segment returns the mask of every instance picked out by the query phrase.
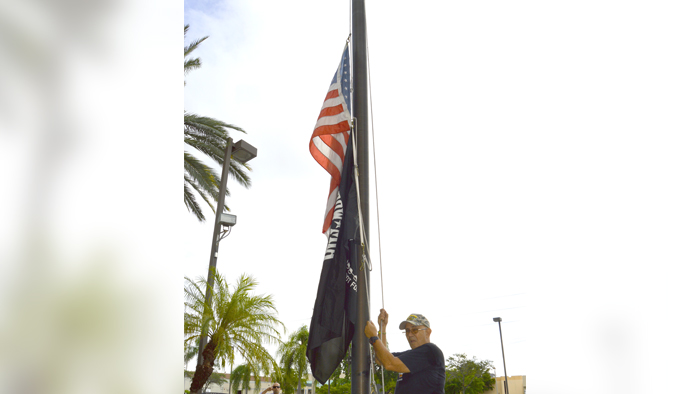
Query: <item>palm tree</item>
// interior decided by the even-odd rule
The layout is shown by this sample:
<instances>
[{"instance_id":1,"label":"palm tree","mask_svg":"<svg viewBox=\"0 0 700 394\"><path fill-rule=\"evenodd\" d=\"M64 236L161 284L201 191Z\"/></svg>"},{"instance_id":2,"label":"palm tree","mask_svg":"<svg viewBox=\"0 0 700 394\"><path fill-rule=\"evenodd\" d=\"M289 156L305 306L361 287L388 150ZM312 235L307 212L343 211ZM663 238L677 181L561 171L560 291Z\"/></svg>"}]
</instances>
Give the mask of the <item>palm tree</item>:
<instances>
[{"instance_id":1,"label":"palm tree","mask_svg":"<svg viewBox=\"0 0 700 394\"><path fill-rule=\"evenodd\" d=\"M197 366L190 389L192 394L200 392L208 378L212 373L218 360L224 368L226 360L232 361L235 354L240 354L245 362L251 365L261 365L261 370L277 369L273 358L265 348L265 344L277 344L281 342L280 333L277 329L278 325L284 326L276 317L277 312L271 295L253 295L252 292L258 284L254 279L245 275L240 276L232 292L224 277L215 271L211 307L206 304L205 298L207 286L206 278L200 278L196 281L185 277L185 313L184 322L185 344L191 344L198 341L203 328L206 324L208 341L203 352L203 363Z\"/></svg>"},{"instance_id":2,"label":"palm tree","mask_svg":"<svg viewBox=\"0 0 700 394\"><path fill-rule=\"evenodd\" d=\"M250 387L250 383L251 369L248 364L240 365L233 370L230 377L231 383L229 387L229 393L231 393L232 387L240 387L247 394Z\"/></svg>"},{"instance_id":3,"label":"palm tree","mask_svg":"<svg viewBox=\"0 0 700 394\"><path fill-rule=\"evenodd\" d=\"M302 379L308 375L308 362L306 358L306 352L309 336L308 327L305 325L291 334L288 341L282 344L278 351L278 355L281 356L280 367L287 372L293 372L298 381L297 390L298 394L301 390L301 385Z\"/></svg>"},{"instance_id":4,"label":"palm tree","mask_svg":"<svg viewBox=\"0 0 700 394\"><path fill-rule=\"evenodd\" d=\"M230 378L231 383L229 387L229 394L231 393L231 388L233 387L238 388L240 385L242 390L247 394L250 387L250 377L254 377L255 389L259 391L261 387L261 376L267 375L272 371L264 369L262 365L256 364L250 364L246 363L239 366L232 370Z\"/></svg>"},{"instance_id":5,"label":"palm tree","mask_svg":"<svg viewBox=\"0 0 700 394\"><path fill-rule=\"evenodd\" d=\"M219 165L223 165L227 139L229 135L228 130L235 130L245 133L244 129L216 119L185 112L184 117L184 143L192 150L196 150L217 162ZM205 220L204 214L195 196L195 192L215 211L212 201L217 201L219 192L220 178L213 169L189 152L184 151L184 199L187 209L191 212L201 221ZM230 166L230 176L246 188L250 186L250 179L245 170L251 171L248 165L239 163L232 155ZM201 62L199 58L187 58L208 37L204 37L191 43L184 48L184 74L201 67ZM188 32L189 25L184 26L184 35ZM226 195L230 195L227 189Z\"/></svg>"}]
</instances>

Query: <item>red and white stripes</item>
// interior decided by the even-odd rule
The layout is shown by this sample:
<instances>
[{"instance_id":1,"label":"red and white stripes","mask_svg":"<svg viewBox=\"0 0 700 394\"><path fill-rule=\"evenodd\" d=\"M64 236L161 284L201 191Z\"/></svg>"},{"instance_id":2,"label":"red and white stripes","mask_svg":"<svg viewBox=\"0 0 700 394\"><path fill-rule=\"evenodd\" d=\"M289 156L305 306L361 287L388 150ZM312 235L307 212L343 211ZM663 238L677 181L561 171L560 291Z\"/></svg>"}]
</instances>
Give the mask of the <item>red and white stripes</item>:
<instances>
[{"instance_id":1,"label":"red and white stripes","mask_svg":"<svg viewBox=\"0 0 700 394\"><path fill-rule=\"evenodd\" d=\"M349 91L349 74L347 66L347 47L346 50L326 96L309 144L311 154L314 158L331 176L331 184L324 216L323 233L327 235L331 222L339 188L345 155L351 128L351 116L348 103Z\"/></svg>"}]
</instances>

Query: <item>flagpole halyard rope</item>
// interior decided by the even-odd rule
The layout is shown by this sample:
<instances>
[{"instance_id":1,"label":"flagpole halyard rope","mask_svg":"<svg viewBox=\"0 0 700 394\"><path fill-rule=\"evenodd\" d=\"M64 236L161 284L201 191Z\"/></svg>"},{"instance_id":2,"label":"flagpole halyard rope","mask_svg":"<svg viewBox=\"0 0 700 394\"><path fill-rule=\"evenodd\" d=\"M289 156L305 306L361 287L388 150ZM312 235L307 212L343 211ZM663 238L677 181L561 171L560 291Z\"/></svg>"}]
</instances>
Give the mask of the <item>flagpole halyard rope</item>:
<instances>
[{"instance_id":1,"label":"flagpole halyard rope","mask_svg":"<svg viewBox=\"0 0 700 394\"><path fill-rule=\"evenodd\" d=\"M381 235L379 210L378 184L376 158L376 144L374 136L373 108L371 74L369 46L369 39L367 38L366 43L367 63L367 67L369 91L370 118L371 122L373 158L375 187L375 196L377 216L377 230L379 255L380 277L382 304L382 309L384 309L383 277L381 243ZM381 364L382 378L382 393L385 393L384 368ZM386 333L380 333L380 340L383 340L382 337ZM381 330L381 320L378 324Z\"/></svg>"},{"instance_id":2,"label":"flagpole halyard rope","mask_svg":"<svg viewBox=\"0 0 700 394\"><path fill-rule=\"evenodd\" d=\"M378 245L379 255L380 275L382 302L382 307L384 310L383 278L382 267L381 239L381 235L379 211L378 184L377 176L376 153L376 144L374 136L373 109L372 95L371 72L369 50L367 45L368 73L369 96L370 104L370 114L372 137L373 157L375 188L375 198L377 214L377 227Z\"/></svg>"}]
</instances>

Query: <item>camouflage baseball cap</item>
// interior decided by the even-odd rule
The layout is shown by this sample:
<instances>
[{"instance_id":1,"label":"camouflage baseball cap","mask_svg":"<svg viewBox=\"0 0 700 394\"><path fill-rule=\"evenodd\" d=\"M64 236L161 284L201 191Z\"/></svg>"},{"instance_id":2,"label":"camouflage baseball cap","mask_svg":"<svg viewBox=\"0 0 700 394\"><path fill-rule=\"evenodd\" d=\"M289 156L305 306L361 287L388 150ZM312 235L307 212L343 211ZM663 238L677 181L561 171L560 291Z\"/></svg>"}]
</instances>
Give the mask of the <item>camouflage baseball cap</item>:
<instances>
[{"instance_id":1,"label":"camouflage baseball cap","mask_svg":"<svg viewBox=\"0 0 700 394\"><path fill-rule=\"evenodd\" d=\"M407 323L411 323L415 326L425 326L429 328L430 328L430 324L427 318L424 316L420 314L411 314L410 316L400 323L399 329L402 330L404 329Z\"/></svg>"}]
</instances>

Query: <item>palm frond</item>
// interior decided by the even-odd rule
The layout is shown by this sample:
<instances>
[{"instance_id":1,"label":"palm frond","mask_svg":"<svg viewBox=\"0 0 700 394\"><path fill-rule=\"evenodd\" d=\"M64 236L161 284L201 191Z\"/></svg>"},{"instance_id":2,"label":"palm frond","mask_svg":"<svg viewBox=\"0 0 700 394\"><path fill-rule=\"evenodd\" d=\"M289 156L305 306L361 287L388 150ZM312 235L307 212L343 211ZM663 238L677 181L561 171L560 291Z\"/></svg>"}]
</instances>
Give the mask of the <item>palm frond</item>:
<instances>
[{"instance_id":1,"label":"palm frond","mask_svg":"<svg viewBox=\"0 0 700 394\"><path fill-rule=\"evenodd\" d=\"M185 75L190 71L201 67L201 63L199 58L187 59L187 56L191 54L202 42L208 38L208 36L195 40L188 45L184 47L184 55L185 59L184 66L184 71ZM189 29L189 25L184 25L184 35L185 37Z\"/></svg>"},{"instance_id":2,"label":"palm frond","mask_svg":"<svg viewBox=\"0 0 700 394\"><path fill-rule=\"evenodd\" d=\"M188 45L184 47L184 55L185 57L189 55L205 40L209 38L209 35L204 37L196 40L192 42Z\"/></svg>"},{"instance_id":3,"label":"palm frond","mask_svg":"<svg viewBox=\"0 0 700 394\"><path fill-rule=\"evenodd\" d=\"M186 151L184 154L184 169L186 174L188 183L195 184L206 192L206 196L201 192L203 198L210 197L216 200L218 197L220 183L220 179L213 169Z\"/></svg>"},{"instance_id":4,"label":"palm frond","mask_svg":"<svg viewBox=\"0 0 700 394\"><path fill-rule=\"evenodd\" d=\"M188 185L184 185L184 201L187 208L190 212L194 213L199 221L204 221L205 218L201 209L199 205L196 201L194 195L189 188Z\"/></svg>"},{"instance_id":5,"label":"palm frond","mask_svg":"<svg viewBox=\"0 0 700 394\"><path fill-rule=\"evenodd\" d=\"M186 135L191 134L192 136L196 135L203 136L217 136L224 142L229 135L227 129L231 129L246 133L244 129L234 125L212 118L190 113L184 113L184 123Z\"/></svg>"},{"instance_id":6,"label":"palm frond","mask_svg":"<svg viewBox=\"0 0 700 394\"><path fill-rule=\"evenodd\" d=\"M211 168L189 153L185 151L184 156L184 167L185 173L184 177L185 185L185 203L188 209L194 212L200 221L204 221L204 215L190 188L194 189L206 203L214 213L216 210L213 203L219 199L220 178ZM224 208L227 212L230 208L224 204ZM227 188L225 195L230 195L229 189Z\"/></svg>"},{"instance_id":7,"label":"palm frond","mask_svg":"<svg viewBox=\"0 0 700 394\"><path fill-rule=\"evenodd\" d=\"M214 212L214 208L212 204L209 200L210 197L214 198L213 197L204 192L195 181L190 178L189 176L185 175L185 187L190 193L192 195L192 199L194 204L198 204L194 199L194 194L190 192L188 186L190 186L195 189L195 190L205 201ZM198 209L200 207L197 205Z\"/></svg>"},{"instance_id":8,"label":"palm frond","mask_svg":"<svg viewBox=\"0 0 700 394\"><path fill-rule=\"evenodd\" d=\"M195 58L197 59L185 59L184 64L184 72L186 76L190 71L197 69L201 67L201 62L199 58Z\"/></svg>"}]
</instances>

